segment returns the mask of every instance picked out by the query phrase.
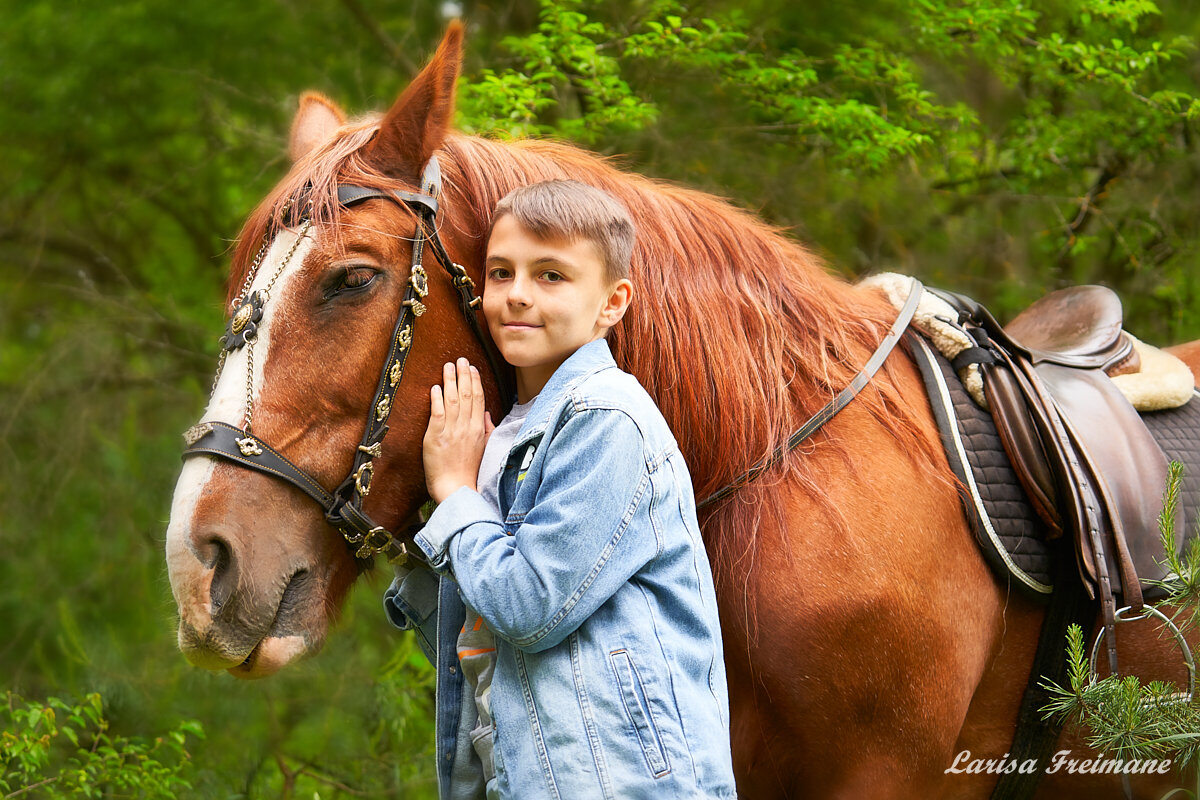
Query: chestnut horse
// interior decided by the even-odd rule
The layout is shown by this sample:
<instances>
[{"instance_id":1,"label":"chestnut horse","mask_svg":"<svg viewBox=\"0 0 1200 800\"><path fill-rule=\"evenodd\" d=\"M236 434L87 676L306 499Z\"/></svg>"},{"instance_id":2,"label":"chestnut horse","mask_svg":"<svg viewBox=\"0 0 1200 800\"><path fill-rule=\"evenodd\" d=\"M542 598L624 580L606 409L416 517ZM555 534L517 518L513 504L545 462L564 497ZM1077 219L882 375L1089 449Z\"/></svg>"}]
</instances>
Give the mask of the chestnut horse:
<instances>
[{"instance_id":1,"label":"chestnut horse","mask_svg":"<svg viewBox=\"0 0 1200 800\"><path fill-rule=\"evenodd\" d=\"M548 141L494 142L449 131L460 61L461 27L453 25L432 60L383 117L351 122L328 99L306 94L291 133L293 169L247 221L233 260L229 294L271 287L251 359L244 348L227 355L204 418L241 427L252 409L254 432L330 489L346 476L366 418L409 274L415 215L402 204L378 199L339 209L337 183L417 192L423 165L436 154L445 177L437 225L450 253L480 283L491 209L511 188L543 179L574 177L608 190L627 205L638 225L634 304L609 339L618 363L640 380L662 409L690 466L698 499L711 495L768 453L852 379L896 316L881 296L832 277L811 253L752 216L716 198L619 171L594 154ZM961 752L998 760L1008 751L1043 612L990 573L969 532L918 373L899 349L864 392L816 436L763 476L700 513L722 605L738 790L746 798L986 798L997 776L947 771ZM179 646L193 664L243 677L262 677L317 651L360 566L311 498L283 481L208 457L187 460L175 493L165 549L179 615ZM484 366L484 348L468 330L455 289L429 258L429 287L365 510L392 531L402 528L426 499L420 449L432 386L446 360L462 355ZM1039 797L1118 797L1120 778L1060 773L1043 777ZM1127 666L1140 674L1178 661L1168 642L1147 631L1121 639ZM288 221L287 207L311 198L307 228ZM492 418L501 417L497 381L484 376ZM1162 784L1133 782L1140 796L1161 797ZM1082 743L1064 740L1059 747L1085 753Z\"/></svg>"}]
</instances>

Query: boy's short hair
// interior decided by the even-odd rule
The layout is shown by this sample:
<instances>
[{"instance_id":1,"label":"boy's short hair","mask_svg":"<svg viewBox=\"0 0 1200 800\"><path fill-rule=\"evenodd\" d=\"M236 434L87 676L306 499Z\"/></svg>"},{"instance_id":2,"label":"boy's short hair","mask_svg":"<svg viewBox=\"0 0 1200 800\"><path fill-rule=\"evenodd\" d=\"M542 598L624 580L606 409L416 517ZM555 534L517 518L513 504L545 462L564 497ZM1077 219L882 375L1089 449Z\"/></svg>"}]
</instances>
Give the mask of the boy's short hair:
<instances>
[{"instance_id":1,"label":"boy's short hair","mask_svg":"<svg viewBox=\"0 0 1200 800\"><path fill-rule=\"evenodd\" d=\"M594 243L600 252L609 283L629 277L632 252L636 233L631 217L625 207L609 193L579 181L569 179L544 181L514 189L499 201L492 216L491 228L505 215L512 215L520 225L535 236L542 239L563 238L573 241L582 239Z\"/></svg>"}]
</instances>

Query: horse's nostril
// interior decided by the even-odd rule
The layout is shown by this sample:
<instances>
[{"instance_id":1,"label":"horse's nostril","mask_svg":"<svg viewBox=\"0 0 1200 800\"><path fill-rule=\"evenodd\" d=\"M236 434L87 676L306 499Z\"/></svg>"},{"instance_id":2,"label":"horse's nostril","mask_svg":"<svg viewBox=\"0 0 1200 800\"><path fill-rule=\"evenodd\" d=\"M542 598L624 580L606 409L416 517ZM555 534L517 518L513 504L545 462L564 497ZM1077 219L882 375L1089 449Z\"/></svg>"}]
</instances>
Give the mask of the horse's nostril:
<instances>
[{"instance_id":1,"label":"horse's nostril","mask_svg":"<svg viewBox=\"0 0 1200 800\"><path fill-rule=\"evenodd\" d=\"M308 570L302 569L293 574L280 600L277 615L282 617L291 614L301 606L311 589L311 576Z\"/></svg>"},{"instance_id":2,"label":"horse's nostril","mask_svg":"<svg viewBox=\"0 0 1200 800\"><path fill-rule=\"evenodd\" d=\"M236 572L230 546L224 539L214 536L209 538L201 548L201 560L213 573L210 588L210 600L213 616L217 615L236 587Z\"/></svg>"}]
</instances>

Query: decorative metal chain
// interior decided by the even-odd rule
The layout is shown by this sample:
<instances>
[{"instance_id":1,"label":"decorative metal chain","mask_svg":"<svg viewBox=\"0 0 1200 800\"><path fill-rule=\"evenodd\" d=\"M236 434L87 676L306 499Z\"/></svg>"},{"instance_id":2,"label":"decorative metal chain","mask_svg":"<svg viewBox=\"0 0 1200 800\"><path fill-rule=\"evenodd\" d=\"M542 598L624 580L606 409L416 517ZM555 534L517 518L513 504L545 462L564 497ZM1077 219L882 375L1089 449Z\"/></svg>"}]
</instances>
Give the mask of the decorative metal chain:
<instances>
[{"instance_id":1,"label":"decorative metal chain","mask_svg":"<svg viewBox=\"0 0 1200 800\"><path fill-rule=\"evenodd\" d=\"M254 344L257 339L252 339L247 346L247 377L245 421L243 427L244 432L249 436L251 435L251 427L253 400L254 355Z\"/></svg>"},{"instance_id":2,"label":"decorative metal chain","mask_svg":"<svg viewBox=\"0 0 1200 800\"><path fill-rule=\"evenodd\" d=\"M243 303L246 295L255 278L267 251L269 246L270 240L266 234L264 234L262 243L253 260L249 268L244 282L238 294L231 303L231 308L235 309Z\"/></svg>"},{"instance_id":3,"label":"decorative metal chain","mask_svg":"<svg viewBox=\"0 0 1200 800\"><path fill-rule=\"evenodd\" d=\"M305 239L312 226L311 220L305 220L292 245L288 252L282 260L279 266L263 291L263 297L262 299L264 303L269 299L270 291L279 277L286 268L303 239Z\"/></svg>"},{"instance_id":4,"label":"decorative metal chain","mask_svg":"<svg viewBox=\"0 0 1200 800\"><path fill-rule=\"evenodd\" d=\"M237 322L244 326L251 320L256 323L261 317L262 310L270 295L270 291L290 262L300 243L307 235L312 226L311 220L305 220L294 242L264 289L247 298L247 294L257 275L269 246L266 236L263 243L252 262L240 292L231 305L230 320L226 336L222 338L222 348L212 385L212 393L216 390L229 352L243 345L247 347L248 359L251 365L247 383L247 406L245 431L249 436L250 430L251 404L253 384L253 344L257 337L257 326L238 327ZM236 335L241 331L241 341L235 345Z\"/></svg>"},{"instance_id":5,"label":"decorative metal chain","mask_svg":"<svg viewBox=\"0 0 1200 800\"><path fill-rule=\"evenodd\" d=\"M243 429L247 436L239 443L244 453L249 454L245 451L258 449L256 445L251 438L251 429L253 402L254 354L254 346L257 340L257 333L246 336L247 348L247 376L245 421ZM300 244L306 237L313 224L310 220L306 220L302 226L291 246L260 295L260 302L264 305L269 299L271 290L278 279L289 264Z\"/></svg>"},{"instance_id":6,"label":"decorative metal chain","mask_svg":"<svg viewBox=\"0 0 1200 800\"><path fill-rule=\"evenodd\" d=\"M222 348L210 390L210 398L216 391L217 385L221 376L229 351L223 348Z\"/></svg>"},{"instance_id":7,"label":"decorative metal chain","mask_svg":"<svg viewBox=\"0 0 1200 800\"><path fill-rule=\"evenodd\" d=\"M265 233L262 242L248 269L245 280L238 294L231 302L231 313L237 310L243 303L246 295L260 267L262 260L267 252L270 240ZM223 346L219 358L212 384L210 395L215 393L217 385L222 374L229 350Z\"/></svg>"},{"instance_id":8,"label":"decorative metal chain","mask_svg":"<svg viewBox=\"0 0 1200 800\"><path fill-rule=\"evenodd\" d=\"M246 296L261 265L262 260L269 248L270 240L268 233L264 233L262 243L247 272L246 278L237 297L233 300L231 306L235 310L244 303ZM280 209L279 218L286 221L287 215L293 204L292 199L289 198ZM306 232L310 223L306 220L305 228L301 232L301 237ZM277 271L275 278L279 275Z\"/></svg>"}]
</instances>

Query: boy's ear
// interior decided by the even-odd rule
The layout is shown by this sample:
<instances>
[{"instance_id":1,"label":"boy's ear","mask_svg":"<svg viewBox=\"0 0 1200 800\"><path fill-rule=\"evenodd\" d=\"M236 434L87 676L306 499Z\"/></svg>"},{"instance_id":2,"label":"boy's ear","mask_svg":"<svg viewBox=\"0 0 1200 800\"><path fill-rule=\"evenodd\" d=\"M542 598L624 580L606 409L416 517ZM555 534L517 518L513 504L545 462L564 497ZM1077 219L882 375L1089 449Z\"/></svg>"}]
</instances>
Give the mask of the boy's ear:
<instances>
[{"instance_id":1,"label":"boy's ear","mask_svg":"<svg viewBox=\"0 0 1200 800\"><path fill-rule=\"evenodd\" d=\"M612 286L610 293L598 319L598 323L606 330L610 329L622 319L628 308L633 296L633 285L629 279L620 279Z\"/></svg>"}]
</instances>

